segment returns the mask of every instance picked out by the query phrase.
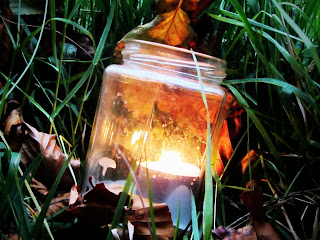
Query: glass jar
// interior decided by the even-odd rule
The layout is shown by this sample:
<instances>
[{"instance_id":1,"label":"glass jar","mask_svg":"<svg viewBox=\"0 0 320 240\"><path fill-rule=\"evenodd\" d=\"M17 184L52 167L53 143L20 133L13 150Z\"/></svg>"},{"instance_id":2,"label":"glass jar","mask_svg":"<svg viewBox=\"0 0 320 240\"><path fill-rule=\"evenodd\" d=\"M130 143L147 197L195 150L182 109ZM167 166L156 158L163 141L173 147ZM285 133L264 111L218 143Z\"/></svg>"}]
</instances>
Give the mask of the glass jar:
<instances>
[{"instance_id":1,"label":"glass jar","mask_svg":"<svg viewBox=\"0 0 320 240\"><path fill-rule=\"evenodd\" d=\"M84 190L89 186L87 181L89 176L93 176L96 182L115 183L123 185L129 173L127 165L119 154L119 150L123 153L130 165L138 165L135 172L143 195L147 198L146 169L148 170L154 202L167 202L174 221L177 215L179 202L181 211L186 218L180 219L180 228L186 227L190 219L190 188L196 196L199 187L198 183L204 172L207 137L207 110L203 101L200 83L197 74L197 68L192 56L191 51L166 45L139 40L129 40L122 51L123 59L123 65L110 65L105 71L98 105L92 131L88 153ZM223 121L226 98L226 91L219 85L225 76L226 62L222 60L203 54L195 53L201 74L208 107L211 130L211 143L214 147L217 142L217 137Z\"/></svg>"}]
</instances>

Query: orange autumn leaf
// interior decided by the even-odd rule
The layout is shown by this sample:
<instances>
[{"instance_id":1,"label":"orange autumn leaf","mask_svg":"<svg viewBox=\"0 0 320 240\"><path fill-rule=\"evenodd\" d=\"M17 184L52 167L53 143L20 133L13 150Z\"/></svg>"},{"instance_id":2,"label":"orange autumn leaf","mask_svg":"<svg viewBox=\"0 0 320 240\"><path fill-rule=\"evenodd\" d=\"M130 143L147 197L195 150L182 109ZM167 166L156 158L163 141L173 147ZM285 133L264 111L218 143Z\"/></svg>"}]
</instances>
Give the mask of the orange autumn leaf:
<instances>
[{"instance_id":1,"label":"orange autumn leaf","mask_svg":"<svg viewBox=\"0 0 320 240\"><path fill-rule=\"evenodd\" d=\"M136 39L143 40L181 47L185 48L189 48L192 40L194 36L194 32L189 24L190 24L190 20L187 14L181 9L182 1L181 0L178 6L172 10L158 15L150 22L146 24L138 26L125 35L119 42L114 54L117 63L120 63L122 58L121 53L121 49L125 48L125 42L130 39Z\"/></svg>"},{"instance_id":2,"label":"orange autumn leaf","mask_svg":"<svg viewBox=\"0 0 320 240\"><path fill-rule=\"evenodd\" d=\"M158 15L155 20L160 17L161 21L157 25L148 30L148 34L154 39L162 40L166 43L172 46L177 46L181 45L185 40L189 38L191 32L189 24L190 24L190 20L187 14L181 9L181 5L182 0L175 10Z\"/></svg>"},{"instance_id":3,"label":"orange autumn leaf","mask_svg":"<svg viewBox=\"0 0 320 240\"><path fill-rule=\"evenodd\" d=\"M250 159L250 161L255 161L259 156L254 150L250 150L250 152L246 154L244 158L241 161L242 169L242 173L244 173L248 165Z\"/></svg>"}]
</instances>

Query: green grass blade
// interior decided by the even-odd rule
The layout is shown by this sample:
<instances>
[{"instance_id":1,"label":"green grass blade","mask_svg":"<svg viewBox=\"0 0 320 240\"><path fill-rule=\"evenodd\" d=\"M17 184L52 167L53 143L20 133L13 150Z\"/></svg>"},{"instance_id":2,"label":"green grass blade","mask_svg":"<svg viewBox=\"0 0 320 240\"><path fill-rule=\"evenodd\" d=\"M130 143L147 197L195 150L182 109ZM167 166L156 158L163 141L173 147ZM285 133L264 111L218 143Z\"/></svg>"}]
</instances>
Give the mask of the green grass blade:
<instances>
[{"instance_id":1,"label":"green grass blade","mask_svg":"<svg viewBox=\"0 0 320 240\"><path fill-rule=\"evenodd\" d=\"M70 161L72 157L76 150L76 148L74 148L72 152L70 154L61 168L61 169L51 188L43 205L40 213L32 230L32 235L35 239L37 237L41 230L42 225L44 220L46 216L46 214L57 188L63 175L65 171L68 167Z\"/></svg>"},{"instance_id":2,"label":"green grass blade","mask_svg":"<svg viewBox=\"0 0 320 240\"><path fill-rule=\"evenodd\" d=\"M204 90L202 78L199 67L198 62L195 55L193 51L192 52L193 59L196 65L197 74L201 89L202 98L207 112L207 140L206 151L205 174L205 193L203 207L203 232L204 240L208 240L211 239L211 232L213 224L213 188L212 169L212 165L211 161L212 157L211 142L211 130L208 107Z\"/></svg>"},{"instance_id":3,"label":"green grass blade","mask_svg":"<svg viewBox=\"0 0 320 240\"><path fill-rule=\"evenodd\" d=\"M97 65L101 58L102 53L105 46L106 40L108 36L113 20L115 9L115 7L117 2L115 1L111 1L111 5L109 15L107 21L107 23L105 27L96 50L92 65Z\"/></svg>"},{"instance_id":4,"label":"green grass blade","mask_svg":"<svg viewBox=\"0 0 320 240\"><path fill-rule=\"evenodd\" d=\"M258 130L271 151L273 155L278 161L282 169L283 169L283 164L280 159L280 156L269 135L260 121L255 114L250 108L245 99L244 99L236 88L230 85L227 85L227 86L232 92L239 102L245 109L249 117L251 118L255 125Z\"/></svg>"},{"instance_id":5,"label":"green grass blade","mask_svg":"<svg viewBox=\"0 0 320 240\"><path fill-rule=\"evenodd\" d=\"M180 210L180 200L178 203L178 213L176 225L174 232L174 235L173 240L177 240L178 237L178 233L180 221L180 213L181 215Z\"/></svg>"},{"instance_id":6,"label":"green grass blade","mask_svg":"<svg viewBox=\"0 0 320 240\"><path fill-rule=\"evenodd\" d=\"M33 58L34 59L40 44L40 41L42 37L45 24L46 17L47 13L48 4L48 0L46 0L45 9L44 13L43 20L38 41L36 46L30 59L27 65L23 71L13 85L10 90L7 90L9 91L4 93L4 94L6 97L7 98L18 84L26 73L29 68L33 62Z\"/></svg>"},{"instance_id":7,"label":"green grass blade","mask_svg":"<svg viewBox=\"0 0 320 240\"><path fill-rule=\"evenodd\" d=\"M222 13L232 18L232 19L216 15L212 14L208 14L208 15L217 20L221 21L238 26L243 27L246 25L242 22L236 20L240 20L240 19L239 15L236 14L225 10L221 10ZM252 19L248 19L248 22L253 26L261 28L267 30L277 33L281 34L281 35L290 37L291 38L302 42L302 39L297 37L293 35L291 35L285 32L269 26L258 22ZM258 30L252 29L256 31Z\"/></svg>"},{"instance_id":8,"label":"green grass blade","mask_svg":"<svg viewBox=\"0 0 320 240\"><path fill-rule=\"evenodd\" d=\"M107 238L107 240L111 240L114 239L112 234L111 230L117 227L120 221L124 207L125 203L127 199L129 190L132 183L133 177L131 173L130 173L123 188L123 192L122 192L116 209L115 212Z\"/></svg>"},{"instance_id":9,"label":"green grass blade","mask_svg":"<svg viewBox=\"0 0 320 240\"><path fill-rule=\"evenodd\" d=\"M196 240L200 240L200 237L198 225L197 210L195 200L195 198L192 191L191 192L191 213L192 225L192 229L193 239Z\"/></svg>"},{"instance_id":10,"label":"green grass blade","mask_svg":"<svg viewBox=\"0 0 320 240\"><path fill-rule=\"evenodd\" d=\"M308 37L294 21L283 9L279 3L275 0L272 0L272 1L275 6L279 11L283 17L297 34L299 35L306 47L310 52L314 60L318 70L320 73L320 61L319 56L317 50L317 46L314 45Z\"/></svg>"},{"instance_id":11,"label":"green grass blade","mask_svg":"<svg viewBox=\"0 0 320 240\"><path fill-rule=\"evenodd\" d=\"M20 187L19 183L18 172L19 164L21 159L21 155L19 153L15 153L13 152L11 156L10 164L8 172L7 184L11 184L11 185L10 189L15 188L17 192L18 197L13 200L12 198L12 202L14 209L11 210L16 213L18 220L19 218L19 223L21 234L23 237L27 239L31 237L30 232L30 226L28 216L26 211L26 207L23 201L24 197L24 195L21 188Z\"/></svg>"},{"instance_id":12,"label":"green grass blade","mask_svg":"<svg viewBox=\"0 0 320 240\"><path fill-rule=\"evenodd\" d=\"M304 169L305 166L303 166L300 170L295 176L294 178L291 182L284 195L285 198L291 191L291 188L292 190L294 184L295 184L301 173Z\"/></svg>"},{"instance_id":13,"label":"green grass blade","mask_svg":"<svg viewBox=\"0 0 320 240\"><path fill-rule=\"evenodd\" d=\"M240 84L252 82L261 83L266 83L281 87L291 91L298 97L304 100L304 101L315 109L317 113L320 113L319 111L319 107L315 102L313 98L312 98L301 90L293 85L283 81L271 78L248 78L246 79L237 79L224 81L223 85L225 83L228 87L230 83L231 84Z\"/></svg>"},{"instance_id":14,"label":"green grass blade","mask_svg":"<svg viewBox=\"0 0 320 240\"><path fill-rule=\"evenodd\" d=\"M157 239L156 231L156 227L154 219L153 199L152 196L152 187L149 175L149 173L148 168L146 172L147 174L147 182L148 192L149 206L151 225L152 234L152 238L155 240Z\"/></svg>"},{"instance_id":15,"label":"green grass blade","mask_svg":"<svg viewBox=\"0 0 320 240\"><path fill-rule=\"evenodd\" d=\"M66 23L78 29L82 33L86 35L94 42L94 39L92 34L87 29L83 27L79 24L69 19L61 18L57 17L50 20L51 21L58 21Z\"/></svg>"},{"instance_id":16,"label":"green grass blade","mask_svg":"<svg viewBox=\"0 0 320 240\"><path fill-rule=\"evenodd\" d=\"M56 109L52 112L51 117L53 119L57 116L63 107L69 102L71 98L73 98L76 93L87 80L87 78L92 76L94 68L94 66L92 63L83 75L79 81L76 85L70 92L62 102L60 105L58 105Z\"/></svg>"}]
</instances>

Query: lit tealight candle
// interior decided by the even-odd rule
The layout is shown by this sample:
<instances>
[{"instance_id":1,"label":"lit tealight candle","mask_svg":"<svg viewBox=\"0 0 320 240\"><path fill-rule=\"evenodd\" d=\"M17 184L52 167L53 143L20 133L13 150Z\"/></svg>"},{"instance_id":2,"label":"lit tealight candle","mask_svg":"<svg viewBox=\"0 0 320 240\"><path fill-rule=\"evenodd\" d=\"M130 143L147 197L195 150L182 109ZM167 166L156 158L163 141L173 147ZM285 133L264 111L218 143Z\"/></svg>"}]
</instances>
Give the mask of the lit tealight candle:
<instances>
[{"instance_id":1,"label":"lit tealight candle","mask_svg":"<svg viewBox=\"0 0 320 240\"><path fill-rule=\"evenodd\" d=\"M179 228L184 229L188 224L191 218L191 196L190 189L195 193L199 190L199 184L198 186L201 171L200 168L189 163L184 162L179 152L173 151L163 151L158 161L149 161L140 163L140 169L138 175L138 182L144 196L148 196L147 178L146 169L148 169L151 185L153 201L159 203L165 202L169 207L172 217L173 223L176 224L178 213L180 207L180 221Z\"/></svg>"},{"instance_id":2,"label":"lit tealight candle","mask_svg":"<svg viewBox=\"0 0 320 240\"><path fill-rule=\"evenodd\" d=\"M141 165L142 166L151 170L159 171L165 173L171 174L179 176L196 177L200 177L200 169L192 164L186 163L181 160L181 156L178 152L174 151L166 151L161 154L159 161L151 162L153 161L147 162L142 162Z\"/></svg>"}]
</instances>

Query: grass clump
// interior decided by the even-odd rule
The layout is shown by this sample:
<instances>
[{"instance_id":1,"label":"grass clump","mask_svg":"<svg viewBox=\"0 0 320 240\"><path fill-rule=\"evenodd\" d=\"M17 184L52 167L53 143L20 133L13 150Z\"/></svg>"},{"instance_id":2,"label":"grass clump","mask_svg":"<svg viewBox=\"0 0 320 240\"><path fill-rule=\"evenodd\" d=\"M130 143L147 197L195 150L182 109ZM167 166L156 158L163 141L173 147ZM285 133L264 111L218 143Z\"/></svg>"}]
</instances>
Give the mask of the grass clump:
<instances>
[{"instance_id":1,"label":"grass clump","mask_svg":"<svg viewBox=\"0 0 320 240\"><path fill-rule=\"evenodd\" d=\"M228 64L228 76L223 85L233 93L236 100L245 110L242 120L244 130L233 142L234 152L222 176L216 179L216 191L209 185L206 200L207 204L215 204L215 208L205 213L196 210L194 204L192 212L192 228L204 224L199 216L209 214L213 221L203 233L204 239L210 239L211 227L221 225L234 227L248 223L246 206L239 203L239 196L248 182L251 187L255 179L259 179L264 195L265 220L270 222L283 239L314 239L319 238L319 187L320 153L319 96L320 57L319 50L320 2L316 0L305 1L295 0L288 2L277 0L248 1L240 0L217 0L197 19L211 22L205 30L209 41L216 45L208 45L210 54L225 59ZM2 88L1 92L0 117L3 122L5 102L15 98L21 102L25 121L41 131L63 136L73 146L79 146L72 152L84 161L94 114L103 72L106 66L111 64L115 45L125 34L138 25L149 22L153 17L150 0L127 1L73 0L60 1L46 0L42 6L41 15L21 15L22 9L18 8L13 17L6 15L2 8L0 13L11 47L5 49L10 55L0 66ZM21 175L19 171L20 155L8 148L4 139L1 145L0 186L1 226L2 238L10 232L17 232L24 239L41 238L53 238L50 223L41 224L45 214L41 212L35 223L30 223L25 201L36 206L37 199L33 198L28 186L31 180L28 174L34 174L41 160L37 158ZM252 149L260 156L249 163L247 171L241 174L240 160ZM203 232L196 228L193 233L194 239L200 239ZM52 188L44 207L49 203L56 189ZM7 226L13 220L15 227Z\"/></svg>"}]
</instances>

